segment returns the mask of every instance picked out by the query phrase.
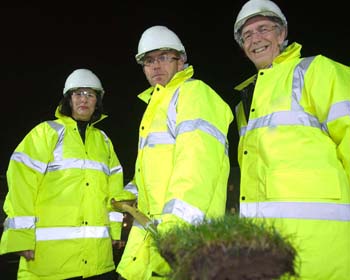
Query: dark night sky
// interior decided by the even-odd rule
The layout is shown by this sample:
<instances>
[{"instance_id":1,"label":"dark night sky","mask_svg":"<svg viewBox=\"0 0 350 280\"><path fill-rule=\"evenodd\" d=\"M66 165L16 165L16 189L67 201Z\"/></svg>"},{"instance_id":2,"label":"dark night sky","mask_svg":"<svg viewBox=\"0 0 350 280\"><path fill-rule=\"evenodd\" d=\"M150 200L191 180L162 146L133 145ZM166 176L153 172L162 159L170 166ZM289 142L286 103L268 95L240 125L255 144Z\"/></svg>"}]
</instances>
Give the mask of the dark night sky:
<instances>
[{"instance_id":1,"label":"dark night sky","mask_svg":"<svg viewBox=\"0 0 350 280\"><path fill-rule=\"evenodd\" d=\"M109 117L98 125L109 135L113 142L118 156L124 168L125 178L131 177L137 148L138 125L145 106L136 96L148 86L141 69L134 59L139 38L144 30L152 25L161 24L167 26L178 34L186 48L190 63L195 67L195 77L204 80L216 90L232 106L236 102L232 87L256 71L233 40L233 27L235 18L245 0L223 1L210 1L188 2L184 4L177 1L131 1L107 0L94 2L72 1L41 2L33 1L13 2L7 6L1 7L0 15L1 37L1 78L2 106L0 111L2 123L0 154L0 174L5 174L11 153L29 130L41 121L53 118L54 111L61 97L63 86L67 75L77 68L89 68L99 76L106 91L104 105ZM345 7L333 5L318 1L276 1L287 18L289 26L289 42L296 41L303 45L303 56L322 54L345 64L350 65L350 34ZM233 122L230 134L232 161L236 165L235 153L236 128ZM309 6L304 8L303 3Z\"/></svg>"}]
</instances>

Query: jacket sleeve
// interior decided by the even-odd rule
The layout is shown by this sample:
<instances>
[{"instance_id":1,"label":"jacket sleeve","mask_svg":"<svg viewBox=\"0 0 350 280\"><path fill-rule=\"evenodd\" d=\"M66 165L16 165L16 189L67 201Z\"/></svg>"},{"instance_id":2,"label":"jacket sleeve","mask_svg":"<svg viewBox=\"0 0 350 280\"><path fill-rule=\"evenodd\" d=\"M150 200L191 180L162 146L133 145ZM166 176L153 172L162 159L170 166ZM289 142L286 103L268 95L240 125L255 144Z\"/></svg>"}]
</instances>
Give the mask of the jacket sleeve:
<instances>
[{"instance_id":1,"label":"jacket sleeve","mask_svg":"<svg viewBox=\"0 0 350 280\"><path fill-rule=\"evenodd\" d=\"M112 197L116 200L132 200L136 197L131 193L123 189L124 184L123 183L123 170L119 160L115 152L113 145L111 141L109 141L110 149L110 166L109 189L109 198L107 203L107 207L109 212L109 217L111 228L111 236L113 240L120 240L121 236L122 225L123 219L123 214L112 207L111 202Z\"/></svg>"},{"instance_id":2,"label":"jacket sleeve","mask_svg":"<svg viewBox=\"0 0 350 280\"><path fill-rule=\"evenodd\" d=\"M167 189L161 224L157 227L160 231L165 230L174 223L182 222L195 223L209 217L219 216L225 214L227 180L229 175L229 167L227 135L229 126L233 119L233 115L230 108L214 90L200 80L195 80L186 83L181 87L177 107L175 145L173 165L173 171Z\"/></svg>"},{"instance_id":3,"label":"jacket sleeve","mask_svg":"<svg viewBox=\"0 0 350 280\"><path fill-rule=\"evenodd\" d=\"M318 55L310 67L310 73L307 72L305 80L306 89L311 97L311 101L314 105L313 107L320 122L324 124L325 129L336 145L338 156L346 171L349 180L350 182L350 94L350 67L339 63L320 55Z\"/></svg>"},{"instance_id":4,"label":"jacket sleeve","mask_svg":"<svg viewBox=\"0 0 350 280\"><path fill-rule=\"evenodd\" d=\"M57 139L57 134L45 123L41 123L30 131L16 148L10 159L7 174L8 192L6 196L3 208L7 217L4 223L4 229L1 240L0 247L0 254L28 250L34 250L35 246L35 229L37 217L35 215L35 204L38 188L45 172L53 149L52 145Z\"/></svg>"}]
</instances>

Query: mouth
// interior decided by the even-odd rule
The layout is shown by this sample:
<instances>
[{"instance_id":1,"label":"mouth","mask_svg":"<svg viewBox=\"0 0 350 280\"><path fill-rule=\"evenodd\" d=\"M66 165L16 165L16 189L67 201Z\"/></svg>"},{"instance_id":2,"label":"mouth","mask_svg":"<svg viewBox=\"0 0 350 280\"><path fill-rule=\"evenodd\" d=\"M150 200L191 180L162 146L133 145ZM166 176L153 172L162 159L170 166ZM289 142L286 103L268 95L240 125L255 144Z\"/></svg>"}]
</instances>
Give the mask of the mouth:
<instances>
[{"instance_id":1,"label":"mouth","mask_svg":"<svg viewBox=\"0 0 350 280\"><path fill-rule=\"evenodd\" d=\"M155 74L151 77L153 78L157 78L162 76L162 74L158 73L156 74Z\"/></svg>"},{"instance_id":2,"label":"mouth","mask_svg":"<svg viewBox=\"0 0 350 280\"><path fill-rule=\"evenodd\" d=\"M255 54L258 54L265 51L268 47L269 46L262 46L264 47L260 47L253 50L251 51Z\"/></svg>"}]
</instances>

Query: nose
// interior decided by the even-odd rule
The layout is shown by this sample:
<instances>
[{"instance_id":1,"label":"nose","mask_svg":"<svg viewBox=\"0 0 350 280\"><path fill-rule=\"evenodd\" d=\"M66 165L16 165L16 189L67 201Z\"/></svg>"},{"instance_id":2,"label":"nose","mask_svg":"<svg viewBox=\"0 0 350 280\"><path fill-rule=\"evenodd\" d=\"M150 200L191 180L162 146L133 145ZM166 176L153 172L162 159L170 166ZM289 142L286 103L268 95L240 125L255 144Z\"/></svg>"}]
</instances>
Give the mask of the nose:
<instances>
[{"instance_id":1,"label":"nose","mask_svg":"<svg viewBox=\"0 0 350 280\"><path fill-rule=\"evenodd\" d=\"M81 95L80 97L80 101L84 102L82 103L87 103L88 101L88 97L85 95Z\"/></svg>"}]
</instances>

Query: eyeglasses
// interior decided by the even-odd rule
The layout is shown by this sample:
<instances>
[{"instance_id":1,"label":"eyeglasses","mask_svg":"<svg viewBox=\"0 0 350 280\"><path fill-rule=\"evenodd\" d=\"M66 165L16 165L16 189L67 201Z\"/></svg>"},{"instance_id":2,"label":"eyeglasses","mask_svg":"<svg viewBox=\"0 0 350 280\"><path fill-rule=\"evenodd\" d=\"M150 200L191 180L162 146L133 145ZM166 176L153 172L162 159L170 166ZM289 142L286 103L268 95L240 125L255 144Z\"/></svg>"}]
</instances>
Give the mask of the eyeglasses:
<instances>
[{"instance_id":1,"label":"eyeglasses","mask_svg":"<svg viewBox=\"0 0 350 280\"><path fill-rule=\"evenodd\" d=\"M163 54L153 58L155 57L145 57L141 62L143 66L150 66L157 62L157 63L164 64L169 63L174 60L178 60L181 58L177 57L170 56L167 54Z\"/></svg>"},{"instance_id":2,"label":"eyeglasses","mask_svg":"<svg viewBox=\"0 0 350 280\"><path fill-rule=\"evenodd\" d=\"M86 90L76 90L72 92L72 96L76 97L77 98L87 97L89 99L96 98L96 94L94 92Z\"/></svg>"},{"instance_id":3,"label":"eyeglasses","mask_svg":"<svg viewBox=\"0 0 350 280\"><path fill-rule=\"evenodd\" d=\"M270 32L271 32L277 28L278 26L279 25L269 26L271 27L262 25L257 28L256 31L248 31L242 34L241 39L242 37L242 42L245 43L250 42L255 34L259 34L259 36L264 36Z\"/></svg>"}]
</instances>

